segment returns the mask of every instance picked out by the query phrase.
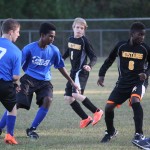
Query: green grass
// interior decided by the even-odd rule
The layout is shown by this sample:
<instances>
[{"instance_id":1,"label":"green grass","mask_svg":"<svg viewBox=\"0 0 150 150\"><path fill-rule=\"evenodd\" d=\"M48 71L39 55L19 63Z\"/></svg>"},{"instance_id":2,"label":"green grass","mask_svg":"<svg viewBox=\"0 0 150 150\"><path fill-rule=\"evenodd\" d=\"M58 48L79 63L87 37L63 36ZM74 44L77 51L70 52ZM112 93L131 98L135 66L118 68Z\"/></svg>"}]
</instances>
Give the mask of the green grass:
<instances>
[{"instance_id":1,"label":"green grass","mask_svg":"<svg viewBox=\"0 0 150 150\"><path fill-rule=\"evenodd\" d=\"M0 138L0 149L3 150L51 150L113 150L134 150L139 149L132 145L131 141L133 137L134 132L134 128L133 115L132 108L128 107L128 103L126 102L122 105L120 109L115 109L115 118L114 120L116 128L119 132L118 136L107 144L99 143L104 134L105 128L104 116L98 124L93 127L90 125L84 129L79 129L79 124L80 118L73 112L68 104L64 100L63 96L66 80L60 74L58 70L52 69L52 75L53 77L52 82L54 86L54 99L52 105L46 118L38 128L37 132L39 133L40 139L35 141L30 139L26 137L25 129L29 127L38 109L37 105L35 103L35 99L33 99L32 108L28 111L21 109L18 110L18 114L15 131L15 135L20 145L10 146L12 145L7 145L3 142L4 132ZM105 80L105 87L98 87L97 84L98 75L99 67L103 64L104 59L100 59L90 73L90 77L86 88L85 95L87 95L95 105L103 109L103 111L108 97L110 93L114 86L118 76L116 65L116 62L108 71ZM150 94L149 87L142 101L144 112L144 132L146 136L150 136L150 127L149 129L150 121L150 110L149 100ZM4 111L2 104L0 107L0 115L2 115ZM83 107L89 116L93 114L88 110ZM69 72L70 66L67 62L66 66Z\"/></svg>"}]
</instances>

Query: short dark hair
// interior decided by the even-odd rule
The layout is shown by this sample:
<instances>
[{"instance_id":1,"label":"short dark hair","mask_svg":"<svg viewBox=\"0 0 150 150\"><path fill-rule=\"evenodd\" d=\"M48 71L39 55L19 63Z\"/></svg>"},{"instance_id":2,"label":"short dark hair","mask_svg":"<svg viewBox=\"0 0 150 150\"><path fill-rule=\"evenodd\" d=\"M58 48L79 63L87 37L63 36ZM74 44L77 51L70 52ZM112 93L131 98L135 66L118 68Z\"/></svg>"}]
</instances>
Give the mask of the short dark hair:
<instances>
[{"instance_id":1,"label":"short dark hair","mask_svg":"<svg viewBox=\"0 0 150 150\"><path fill-rule=\"evenodd\" d=\"M39 34L41 35L42 33L45 34L49 33L49 31L56 31L56 29L55 25L54 25L51 23L42 23L39 30Z\"/></svg>"},{"instance_id":2,"label":"short dark hair","mask_svg":"<svg viewBox=\"0 0 150 150\"><path fill-rule=\"evenodd\" d=\"M3 21L1 31L2 29L2 33L7 33L11 30L15 31L19 26L20 28L20 23L14 19L10 18L7 19Z\"/></svg>"},{"instance_id":3,"label":"short dark hair","mask_svg":"<svg viewBox=\"0 0 150 150\"><path fill-rule=\"evenodd\" d=\"M130 29L132 33L133 32L139 30L144 30L146 28L144 24L141 22L135 22L131 25Z\"/></svg>"}]
</instances>

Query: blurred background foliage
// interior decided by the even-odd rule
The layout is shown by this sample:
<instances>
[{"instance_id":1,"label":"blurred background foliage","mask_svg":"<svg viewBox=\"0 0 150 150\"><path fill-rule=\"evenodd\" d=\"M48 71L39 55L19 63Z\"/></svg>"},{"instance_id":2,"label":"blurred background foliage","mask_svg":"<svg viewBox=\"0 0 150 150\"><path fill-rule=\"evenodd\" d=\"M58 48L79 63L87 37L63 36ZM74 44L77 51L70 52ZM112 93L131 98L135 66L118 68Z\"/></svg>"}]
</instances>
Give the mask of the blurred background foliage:
<instances>
[{"instance_id":1,"label":"blurred background foliage","mask_svg":"<svg viewBox=\"0 0 150 150\"><path fill-rule=\"evenodd\" d=\"M57 19L64 18L62 19L74 18L78 16L85 18L118 18L139 17L148 17L150 13L150 4L149 0L122 0L124 1L118 0L0 0L0 18L2 19L10 17L14 18L23 19Z\"/></svg>"}]
</instances>

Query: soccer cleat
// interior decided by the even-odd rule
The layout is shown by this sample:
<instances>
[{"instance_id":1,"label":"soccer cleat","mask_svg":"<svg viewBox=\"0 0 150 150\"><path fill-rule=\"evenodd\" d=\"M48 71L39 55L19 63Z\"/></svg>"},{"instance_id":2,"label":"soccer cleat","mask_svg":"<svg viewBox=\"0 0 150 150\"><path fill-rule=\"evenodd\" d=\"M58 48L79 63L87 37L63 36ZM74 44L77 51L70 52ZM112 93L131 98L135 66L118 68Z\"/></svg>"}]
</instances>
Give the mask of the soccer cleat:
<instances>
[{"instance_id":1,"label":"soccer cleat","mask_svg":"<svg viewBox=\"0 0 150 150\"><path fill-rule=\"evenodd\" d=\"M145 138L145 136L143 134L135 133L133 140L132 138L132 143L135 145L137 145L139 141L146 139Z\"/></svg>"},{"instance_id":2,"label":"soccer cleat","mask_svg":"<svg viewBox=\"0 0 150 150\"><path fill-rule=\"evenodd\" d=\"M14 145L12 144L17 145L18 143L15 138L16 137L9 135L11 134L6 134L4 140L4 141L6 144L10 144Z\"/></svg>"},{"instance_id":3,"label":"soccer cleat","mask_svg":"<svg viewBox=\"0 0 150 150\"><path fill-rule=\"evenodd\" d=\"M113 134L109 134L106 129L105 133L105 136L102 138L101 143L105 143L109 142L112 138L117 136L118 132L116 129Z\"/></svg>"},{"instance_id":4,"label":"soccer cleat","mask_svg":"<svg viewBox=\"0 0 150 150\"><path fill-rule=\"evenodd\" d=\"M99 122L103 115L103 111L101 110L99 111L94 113L93 121L92 124L93 126Z\"/></svg>"},{"instance_id":5,"label":"soccer cleat","mask_svg":"<svg viewBox=\"0 0 150 150\"><path fill-rule=\"evenodd\" d=\"M28 129L30 128L26 129L26 132L27 136L31 138L32 139L38 139L39 137L39 135L32 129Z\"/></svg>"},{"instance_id":6,"label":"soccer cleat","mask_svg":"<svg viewBox=\"0 0 150 150\"><path fill-rule=\"evenodd\" d=\"M87 127L91 122L92 124L93 119L92 121L92 117L88 116L88 118L80 121L80 128L84 128Z\"/></svg>"},{"instance_id":7,"label":"soccer cleat","mask_svg":"<svg viewBox=\"0 0 150 150\"><path fill-rule=\"evenodd\" d=\"M150 150L150 138L146 138L143 140L141 140L135 143L134 144L138 147L145 150Z\"/></svg>"}]
</instances>

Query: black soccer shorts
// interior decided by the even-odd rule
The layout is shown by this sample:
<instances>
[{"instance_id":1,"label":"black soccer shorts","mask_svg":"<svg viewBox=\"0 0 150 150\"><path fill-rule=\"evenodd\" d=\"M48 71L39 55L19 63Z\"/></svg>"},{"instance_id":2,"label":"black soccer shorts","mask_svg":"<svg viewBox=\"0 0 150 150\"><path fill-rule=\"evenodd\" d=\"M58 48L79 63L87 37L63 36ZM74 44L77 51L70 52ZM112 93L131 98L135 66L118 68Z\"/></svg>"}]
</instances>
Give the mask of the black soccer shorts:
<instances>
[{"instance_id":1,"label":"black soccer shorts","mask_svg":"<svg viewBox=\"0 0 150 150\"><path fill-rule=\"evenodd\" d=\"M71 72L70 76L78 86L81 91L81 94L83 94L86 86L89 75L89 72L85 71L87 70L82 69L82 70L77 71L79 72L75 72L77 73ZM68 96L72 96L72 93L76 93L76 89L73 87L72 86L70 83L71 82L67 82L65 90L65 94L63 95Z\"/></svg>"},{"instance_id":2,"label":"black soccer shorts","mask_svg":"<svg viewBox=\"0 0 150 150\"><path fill-rule=\"evenodd\" d=\"M40 106L39 107L43 104L43 101L44 97L49 97L53 98L53 86L50 81L46 81L38 80L26 74L25 75L21 77L20 81L21 83L20 88L21 86L21 90L17 95L17 107L20 108L24 108L28 110L30 109L32 101L33 95L35 92L36 96L36 104Z\"/></svg>"},{"instance_id":3,"label":"black soccer shorts","mask_svg":"<svg viewBox=\"0 0 150 150\"><path fill-rule=\"evenodd\" d=\"M16 103L16 90L12 81L8 81L0 80L0 100L1 102L8 111L11 112L14 107Z\"/></svg>"}]
</instances>

